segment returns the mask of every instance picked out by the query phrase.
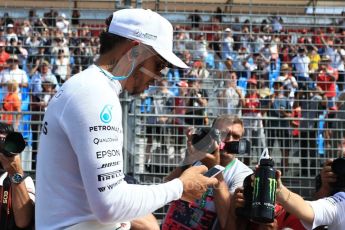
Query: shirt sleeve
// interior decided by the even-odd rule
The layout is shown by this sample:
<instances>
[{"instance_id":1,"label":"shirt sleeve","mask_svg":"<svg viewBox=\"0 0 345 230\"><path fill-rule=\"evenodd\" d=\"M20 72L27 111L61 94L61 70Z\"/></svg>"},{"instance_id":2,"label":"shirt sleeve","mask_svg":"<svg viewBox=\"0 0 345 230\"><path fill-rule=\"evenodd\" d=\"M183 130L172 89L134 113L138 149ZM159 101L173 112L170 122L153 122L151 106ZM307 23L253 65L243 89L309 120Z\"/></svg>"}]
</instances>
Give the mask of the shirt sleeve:
<instances>
[{"instance_id":1,"label":"shirt sleeve","mask_svg":"<svg viewBox=\"0 0 345 230\"><path fill-rule=\"evenodd\" d=\"M26 177L24 181L25 183L26 188L28 192L28 194L30 198L34 203L35 201L35 188L34 183L31 177Z\"/></svg>"},{"instance_id":2,"label":"shirt sleeve","mask_svg":"<svg viewBox=\"0 0 345 230\"><path fill-rule=\"evenodd\" d=\"M296 57L295 57L291 60L291 64L294 65L296 64Z\"/></svg>"},{"instance_id":3,"label":"shirt sleeve","mask_svg":"<svg viewBox=\"0 0 345 230\"><path fill-rule=\"evenodd\" d=\"M235 162L238 163L234 166L236 167L233 172L233 176L232 180L228 181L227 181L229 189L229 190L232 194L234 193L236 188L244 186L243 185L243 183L245 179L248 175L252 174L253 172L250 168L246 168L243 163ZM237 158L236 161L239 161Z\"/></svg>"},{"instance_id":4,"label":"shirt sleeve","mask_svg":"<svg viewBox=\"0 0 345 230\"><path fill-rule=\"evenodd\" d=\"M340 50L340 55L343 56L345 56L345 50L343 49Z\"/></svg>"},{"instance_id":5,"label":"shirt sleeve","mask_svg":"<svg viewBox=\"0 0 345 230\"><path fill-rule=\"evenodd\" d=\"M78 163L82 185L85 191L91 211L101 223L110 223L130 220L148 214L170 202L181 198L183 190L183 184L179 178L163 184L146 186L142 185L127 184L124 180L122 146L123 142L122 121L122 111L120 103L118 99L114 93L109 93L109 89L95 86L94 88L82 88L78 89L77 96L72 96L64 107L59 121L61 126L64 131L74 153Z\"/></svg>"},{"instance_id":6,"label":"shirt sleeve","mask_svg":"<svg viewBox=\"0 0 345 230\"><path fill-rule=\"evenodd\" d=\"M301 220L301 222L306 229L313 229L319 226L325 225L329 225L336 221L337 216L341 216L338 212L337 204L338 200L333 197L328 197L326 198L321 199L314 201L308 201L308 203L312 208L314 212L314 219L312 225L310 225L307 223Z\"/></svg>"},{"instance_id":7,"label":"shirt sleeve","mask_svg":"<svg viewBox=\"0 0 345 230\"><path fill-rule=\"evenodd\" d=\"M297 81L295 77L291 77L290 80L291 78L291 84L297 84ZM298 88L298 87L297 86L297 88Z\"/></svg>"}]
</instances>

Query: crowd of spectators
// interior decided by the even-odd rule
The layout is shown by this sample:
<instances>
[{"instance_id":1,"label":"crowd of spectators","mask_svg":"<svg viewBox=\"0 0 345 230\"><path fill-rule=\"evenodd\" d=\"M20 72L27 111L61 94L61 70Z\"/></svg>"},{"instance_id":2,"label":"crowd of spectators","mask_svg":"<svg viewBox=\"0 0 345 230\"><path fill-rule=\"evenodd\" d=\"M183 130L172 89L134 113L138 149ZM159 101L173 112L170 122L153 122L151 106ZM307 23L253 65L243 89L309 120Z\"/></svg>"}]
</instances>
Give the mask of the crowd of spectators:
<instances>
[{"instance_id":1,"label":"crowd of spectators","mask_svg":"<svg viewBox=\"0 0 345 230\"><path fill-rule=\"evenodd\" d=\"M141 95L141 112L147 114L142 121L145 125L146 146L145 151L146 170L160 170L149 165L153 160L155 164L163 163L152 158L165 154L173 160L175 153L183 153L186 147L184 129L189 126L211 126L213 117L226 114L240 116L243 121L244 131L237 139L243 136L251 141L253 147L260 153L262 149L268 147L272 153L276 139L282 155L281 166L286 174L289 168L290 149L297 144L300 148L301 176L316 176L317 157L345 156L344 131L345 67L345 18L341 18L337 25L317 28L302 27L298 28L285 28L283 19L275 15L253 25L248 19L242 23L237 16L231 24L223 23L221 9L217 10L208 23L204 23L197 10L187 18L191 21L191 26L175 25L175 43L176 53L192 68L187 71L172 68L164 73L164 79ZM74 10L70 21L65 14L50 10L40 19L32 9L27 20L14 20L6 13L0 21L0 78L1 120L13 125L16 130L23 131L25 121L23 111L31 111L28 122L31 122L32 144L33 154L37 151L38 134L43 116L50 99L70 77L88 67L98 58L99 39L87 25L79 23L80 12ZM170 140L169 127L175 132L175 149L169 151ZM153 149L154 141L160 142L159 149ZM249 158L243 161L247 165L251 163ZM231 192L239 196L234 186ZM237 187L244 181L242 177ZM229 224L224 219L222 225Z\"/></svg>"},{"instance_id":2,"label":"crowd of spectators","mask_svg":"<svg viewBox=\"0 0 345 230\"><path fill-rule=\"evenodd\" d=\"M181 84L188 83L188 89L184 93L185 101L172 106L183 107L186 116L182 124L187 125L208 125L209 118L222 114L240 115L244 120L246 133L245 137L249 139L259 155L264 147L269 147L272 152L276 145L276 139L282 155L281 165L288 171L290 153L293 148L300 148L301 165L305 168L316 168L316 158L326 156L330 157L338 154L336 147L344 134L341 130L341 119L343 112L342 102L338 98L343 94L344 86L345 36L344 12L333 25L321 25L317 27L311 27L304 25L285 25L283 18L277 15L270 16L260 22L242 21L236 16L231 24L224 23L219 15L225 15L220 12L213 14L208 21L203 21L203 15L196 10L188 18L192 23L175 25L175 45L176 53L192 68L186 72L174 70L170 70L167 74L171 91L176 97L181 97L176 89ZM301 170L304 176L315 174L315 170L310 170L310 174L305 170ZM195 93L195 85L199 87L199 93Z\"/></svg>"},{"instance_id":3,"label":"crowd of spectators","mask_svg":"<svg viewBox=\"0 0 345 230\"><path fill-rule=\"evenodd\" d=\"M80 72L92 64L98 54L99 40L98 36L94 36L88 26L79 22L80 13L77 9L72 12L73 20L67 19L65 14L52 10L44 13L43 17L39 17L34 10L30 10L27 19L14 19L6 12L0 20L0 82L1 90L0 94L2 121L13 125L16 130L22 131L27 140L32 142L33 154L37 151L38 136L42 119L49 100L59 87L73 75ZM20 112L29 112L29 114L24 115Z\"/></svg>"},{"instance_id":4,"label":"crowd of spectators","mask_svg":"<svg viewBox=\"0 0 345 230\"><path fill-rule=\"evenodd\" d=\"M207 23L197 10L187 17L191 24L175 24L175 52L192 68L187 71L171 69L164 74L167 80L164 84L164 93L153 86L142 97L141 112L154 115L146 119L148 139L146 149L148 156L153 152L151 135L165 135L157 126L166 124L174 126L178 137L175 144L178 150L183 150L183 127L210 125L212 117L223 114L231 114L243 117L246 130L245 136L259 152L267 146L272 150L275 145L274 140L278 139L285 160L281 164L288 167L289 150L295 145L301 146L301 158L314 158L339 144L336 140L340 140L343 135L340 131L341 123L331 119L342 117L342 103L338 99L344 89L345 34L344 13L333 26L308 27L304 26L285 26L283 19L275 14L259 22L252 22L236 16L229 25L223 21L224 14L218 8ZM89 25L81 23L79 10L74 9L70 18L52 9L40 17L31 9L26 20L12 19L8 13L4 14L0 22L0 75L2 110L4 114L11 113L15 115L23 111L32 111L30 118L34 153L37 148L37 141L41 119L50 98L67 79L85 69L98 58L99 38L91 29ZM16 130L22 126L15 120L28 118L17 116L1 116L9 123L14 123ZM16 98L10 94L17 94L20 106L5 106L9 98ZM302 159L301 164L305 167L315 167L314 163L308 164ZM14 79L19 85L15 91L10 84ZM178 118L165 117L166 113L178 114ZM7 92L8 86L14 92Z\"/></svg>"}]
</instances>

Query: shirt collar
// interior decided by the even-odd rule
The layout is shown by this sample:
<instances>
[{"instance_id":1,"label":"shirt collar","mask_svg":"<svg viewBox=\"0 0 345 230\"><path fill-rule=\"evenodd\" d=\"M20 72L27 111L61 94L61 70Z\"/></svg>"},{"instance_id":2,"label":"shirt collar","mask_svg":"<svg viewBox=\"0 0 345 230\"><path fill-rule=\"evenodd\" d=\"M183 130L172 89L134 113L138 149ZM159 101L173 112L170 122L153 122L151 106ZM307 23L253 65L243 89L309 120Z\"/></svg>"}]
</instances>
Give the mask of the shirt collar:
<instances>
[{"instance_id":1,"label":"shirt collar","mask_svg":"<svg viewBox=\"0 0 345 230\"><path fill-rule=\"evenodd\" d=\"M118 96L122 91L122 86L118 80L111 79L112 74L108 71L94 64L91 67L95 69L95 70L100 72L103 76L107 77L113 84L111 85L113 85L115 90Z\"/></svg>"}]
</instances>

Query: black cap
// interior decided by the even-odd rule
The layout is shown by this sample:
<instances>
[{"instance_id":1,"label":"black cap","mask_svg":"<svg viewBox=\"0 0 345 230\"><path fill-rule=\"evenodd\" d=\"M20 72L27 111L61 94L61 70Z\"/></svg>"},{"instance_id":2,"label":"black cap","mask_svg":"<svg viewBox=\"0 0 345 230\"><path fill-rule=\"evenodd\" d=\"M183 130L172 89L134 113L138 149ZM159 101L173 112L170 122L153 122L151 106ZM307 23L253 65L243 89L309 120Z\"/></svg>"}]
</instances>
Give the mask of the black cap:
<instances>
[{"instance_id":1,"label":"black cap","mask_svg":"<svg viewBox=\"0 0 345 230\"><path fill-rule=\"evenodd\" d=\"M305 50L303 47L299 47L298 49L298 53L302 53L306 51Z\"/></svg>"}]
</instances>

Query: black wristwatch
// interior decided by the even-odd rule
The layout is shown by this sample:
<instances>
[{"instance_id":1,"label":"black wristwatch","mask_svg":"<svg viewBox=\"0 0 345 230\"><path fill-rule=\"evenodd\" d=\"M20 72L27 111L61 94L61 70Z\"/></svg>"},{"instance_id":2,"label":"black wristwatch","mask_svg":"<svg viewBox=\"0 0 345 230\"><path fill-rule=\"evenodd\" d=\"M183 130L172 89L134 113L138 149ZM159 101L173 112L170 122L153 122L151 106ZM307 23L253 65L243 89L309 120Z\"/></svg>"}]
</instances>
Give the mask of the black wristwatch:
<instances>
[{"instance_id":1,"label":"black wristwatch","mask_svg":"<svg viewBox=\"0 0 345 230\"><path fill-rule=\"evenodd\" d=\"M24 179L24 176L23 175L19 173L15 173L12 177L11 175L11 179L10 177L12 183L16 184L20 184Z\"/></svg>"}]
</instances>

